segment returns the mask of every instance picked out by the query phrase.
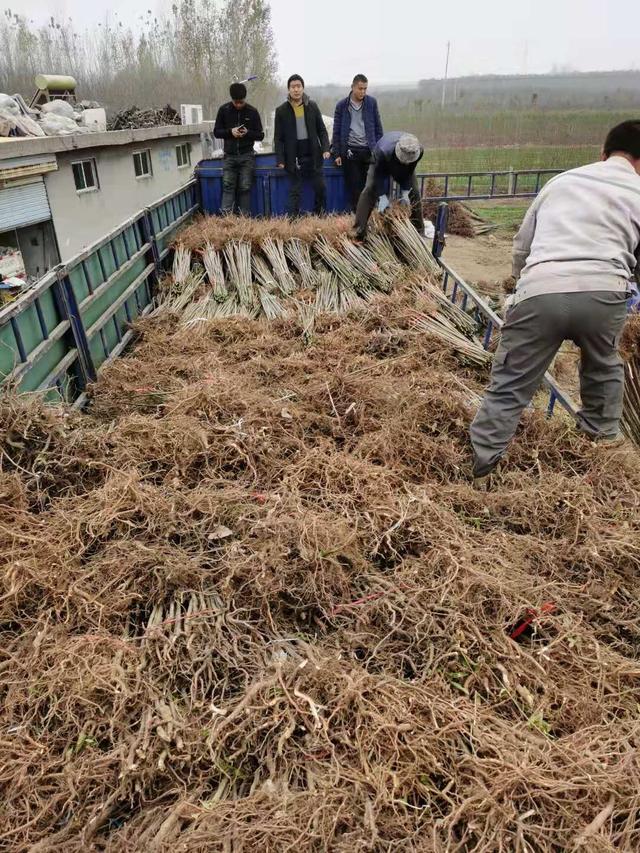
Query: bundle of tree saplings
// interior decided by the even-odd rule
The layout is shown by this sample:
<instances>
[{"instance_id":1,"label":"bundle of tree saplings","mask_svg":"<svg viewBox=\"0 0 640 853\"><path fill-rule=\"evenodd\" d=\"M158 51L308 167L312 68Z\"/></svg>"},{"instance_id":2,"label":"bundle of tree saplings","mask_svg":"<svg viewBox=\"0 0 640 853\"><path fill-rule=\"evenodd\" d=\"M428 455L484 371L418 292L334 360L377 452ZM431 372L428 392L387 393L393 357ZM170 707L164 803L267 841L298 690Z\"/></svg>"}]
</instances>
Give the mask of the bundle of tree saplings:
<instances>
[{"instance_id":1,"label":"bundle of tree saplings","mask_svg":"<svg viewBox=\"0 0 640 853\"><path fill-rule=\"evenodd\" d=\"M473 336L477 322L442 294L439 267L425 242L401 209L384 218L376 216L365 246L350 240L349 222L346 217L305 218L292 222L286 219L253 220L242 217L200 217L179 235L171 276L163 283L158 311L178 313L186 326L234 316L272 321L291 313L305 313L311 325L321 313L341 313L362 308L377 294L390 292L398 283L418 282L421 291L428 291L437 315L415 319L423 330L457 344L460 355L483 363L489 358Z\"/></svg>"},{"instance_id":2,"label":"bundle of tree saplings","mask_svg":"<svg viewBox=\"0 0 640 853\"><path fill-rule=\"evenodd\" d=\"M304 300L270 323L239 315L185 326L179 314L165 310L139 321L136 347L102 371L85 412L6 394L0 404L0 549L3 569L0 602L0 835L3 848L14 852L243 851L533 851L638 849L640 574L640 468L636 453L591 444L563 417L527 412L496 490L481 494L467 482L468 427L487 379L487 366L456 354L456 343L424 331L417 319L441 317L433 291L414 280L364 297L336 266L319 271L321 300L346 299L344 313L314 312ZM240 300L247 274L245 249L234 248L222 260L226 287ZM298 243L286 256L307 257Z\"/></svg>"}]
</instances>

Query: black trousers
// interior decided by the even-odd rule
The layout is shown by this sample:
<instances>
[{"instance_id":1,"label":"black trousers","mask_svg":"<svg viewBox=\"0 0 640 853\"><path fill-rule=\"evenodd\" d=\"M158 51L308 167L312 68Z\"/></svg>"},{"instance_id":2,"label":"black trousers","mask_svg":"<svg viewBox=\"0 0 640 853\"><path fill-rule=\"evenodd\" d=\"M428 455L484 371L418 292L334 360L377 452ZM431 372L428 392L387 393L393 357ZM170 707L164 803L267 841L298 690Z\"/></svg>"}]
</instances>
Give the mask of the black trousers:
<instances>
[{"instance_id":1,"label":"black trousers","mask_svg":"<svg viewBox=\"0 0 640 853\"><path fill-rule=\"evenodd\" d=\"M381 180L376 175L376 166L373 162L369 167L365 187L360 196L356 210L355 223L356 235L358 239L364 239L369 219L377 201L384 191ZM411 221L419 234L424 235L424 221L418 181L414 172L409 196L411 207Z\"/></svg>"},{"instance_id":2,"label":"black trousers","mask_svg":"<svg viewBox=\"0 0 640 853\"><path fill-rule=\"evenodd\" d=\"M314 213L321 214L325 211L326 203L326 189L322 166L316 166L314 158L310 156L297 157L297 167L294 172L290 173L290 187L288 205L288 212L291 217L297 217L300 213L300 202L304 180L311 180L315 196Z\"/></svg>"},{"instance_id":3,"label":"black trousers","mask_svg":"<svg viewBox=\"0 0 640 853\"><path fill-rule=\"evenodd\" d=\"M371 160L371 152L368 147L362 148L349 148L346 154L342 159L343 172L352 213L356 210L359 198L365 186L369 167Z\"/></svg>"}]
</instances>

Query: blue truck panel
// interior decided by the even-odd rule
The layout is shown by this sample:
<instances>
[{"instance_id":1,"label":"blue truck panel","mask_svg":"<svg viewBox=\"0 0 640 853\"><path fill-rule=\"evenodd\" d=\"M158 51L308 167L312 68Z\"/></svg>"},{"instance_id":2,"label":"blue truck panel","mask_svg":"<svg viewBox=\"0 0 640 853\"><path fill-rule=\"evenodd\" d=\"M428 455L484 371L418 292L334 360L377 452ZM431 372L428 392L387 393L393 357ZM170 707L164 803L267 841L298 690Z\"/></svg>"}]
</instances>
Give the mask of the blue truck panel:
<instances>
[{"instance_id":1,"label":"blue truck panel","mask_svg":"<svg viewBox=\"0 0 640 853\"><path fill-rule=\"evenodd\" d=\"M275 154L256 154L256 172L251 194L251 215L257 217L286 215L290 180L288 174L283 170L277 168ZM202 160L196 168L196 176L200 182L202 208L204 212L215 215L220 213L222 196L222 183L223 159ZM342 171L334 165L332 161L325 161L323 168L327 193L327 213L343 213L349 209ZM304 183L300 209L304 212L311 212L313 208L313 192L309 182Z\"/></svg>"}]
</instances>

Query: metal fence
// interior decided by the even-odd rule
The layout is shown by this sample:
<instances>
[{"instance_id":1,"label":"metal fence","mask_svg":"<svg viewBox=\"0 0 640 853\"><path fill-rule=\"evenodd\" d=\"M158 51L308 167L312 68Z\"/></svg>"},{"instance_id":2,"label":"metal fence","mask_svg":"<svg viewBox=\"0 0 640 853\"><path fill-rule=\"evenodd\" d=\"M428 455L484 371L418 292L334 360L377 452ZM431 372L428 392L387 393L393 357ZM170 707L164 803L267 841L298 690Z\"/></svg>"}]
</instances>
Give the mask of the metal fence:
<instances>
[{"instance_id":1,"label":"metal fence","mask_svg":"<svg viewBox=\"0 0 640 853\"><path fill-rule=\"evenodd\" d=\"M530 170L532 169L512 170L501 171L453 172L426 173L417 175L419 182L421 197L428 201L452 201L517 198L534 198L549 179L561 173L563 170L546 169ZM430 183L435 184L439 190L435 193L427 192Z\"/></svg>"},{"instance_id":2,"label":"metal fence","mask_svg":"<svg viewBox=\"0 0 640 853\"><path fill-rule=\"evenodd\" d=\"M103 364L119 355L131 338L131 322L150 310L156 284L174 232L198 207L196 180L192 181L141 211L69 261L54 268L23 295L0 310L0 379L23 392L36 391L51 392L68 401L78 400Z\"/></svg>"}]
</instances>

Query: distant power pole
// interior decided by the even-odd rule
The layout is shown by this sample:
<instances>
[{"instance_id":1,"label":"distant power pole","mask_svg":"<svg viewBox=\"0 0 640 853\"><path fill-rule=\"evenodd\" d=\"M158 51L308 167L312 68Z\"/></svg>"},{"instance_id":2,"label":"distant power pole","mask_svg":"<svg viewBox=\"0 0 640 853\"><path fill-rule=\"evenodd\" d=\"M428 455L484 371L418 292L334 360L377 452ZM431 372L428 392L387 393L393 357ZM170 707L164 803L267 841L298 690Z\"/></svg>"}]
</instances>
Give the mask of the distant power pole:
<instances>
[{"instance_id":1,"label":"distant power pole","mask_svg":"<svg viewBox=\"0 0 640 853\"><path fill-rule=\"evenodd\" d=\"M441 107L444 108L446 101L446 87L448 75L449 60L450 54L450 41L447 41L447 47L445 69L443 82L442 95Z\"/></svg>"}]
</instances>

